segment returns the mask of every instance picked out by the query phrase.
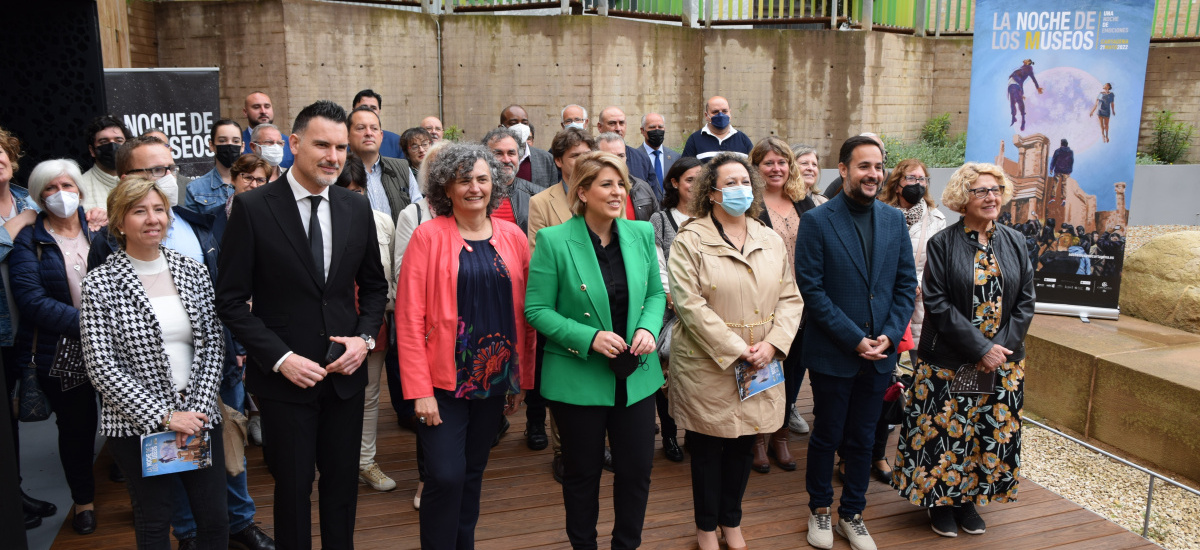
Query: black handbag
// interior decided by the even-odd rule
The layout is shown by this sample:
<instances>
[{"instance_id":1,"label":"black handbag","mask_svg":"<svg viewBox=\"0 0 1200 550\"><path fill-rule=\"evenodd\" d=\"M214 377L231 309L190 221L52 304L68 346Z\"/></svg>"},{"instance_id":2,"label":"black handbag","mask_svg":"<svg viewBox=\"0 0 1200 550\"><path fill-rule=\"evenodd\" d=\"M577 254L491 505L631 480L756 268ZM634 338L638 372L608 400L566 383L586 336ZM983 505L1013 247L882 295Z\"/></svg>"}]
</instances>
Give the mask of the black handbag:
<instances>
[{"instance_id":1,"label":"black handbag","mask_svg":"<svg viewBox=\"0 0 1200 550\"><path fill-rule=\"evenodd\" d=\"M47 397L40 387L36 366L32 359L36 354L38 332L35 330L33 341L33 350L30 363L22 369L19 393L19 402L18 419L23 422L34 422L46 420L51 416L51 410Z\"/></svg>"}]
</instances>

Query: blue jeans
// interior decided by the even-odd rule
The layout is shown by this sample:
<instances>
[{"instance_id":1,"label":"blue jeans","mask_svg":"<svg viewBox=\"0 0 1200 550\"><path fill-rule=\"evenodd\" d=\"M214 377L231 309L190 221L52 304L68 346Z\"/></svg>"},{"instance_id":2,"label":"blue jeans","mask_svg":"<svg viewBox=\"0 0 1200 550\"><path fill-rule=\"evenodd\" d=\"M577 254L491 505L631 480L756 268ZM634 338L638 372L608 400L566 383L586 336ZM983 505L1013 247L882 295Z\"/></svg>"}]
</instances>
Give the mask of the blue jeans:
<instances>
[{"instance_id":1,"label":"blue jeans","mask_svg":"<svg viewBox=\"0 0 1200 550\"><path fill-rule=\"evenodd\" d=\"M235 476L226 475L229 534L238 533L253 523L256 510L255 504L248 493L247 480L247 471ZM177 497L171 519L171 523L176 538L181 540L197 537L197 528L188 499ZM222 388L220 392L222 401L232 407L237 408L233 403L242 404L245 400L245 385L239 382L227 389ZM182 491L182 483L177 483L179 491ZM177 492L181 497L183 492Z\"/></svg>"},{"instance_id":2,"label":"blue jeans","mask_svg":"<svg viewBox=\"0 0 1200 550\"><path fill-rule=\"evenodd\" d=\"M834 464L834 452L840 449L846 472L838 515L847 519L862 512L866 505L866 493L869 483L871 454L875 439L875 430L882 406L882 399L890 380L890 373L878 373L873 364L865 364L854 377L839 377L808 371L814 402L814 422L807 453L806 481L810 511L831 506L833 501L832 479Z\"/></svg>"}]
</instances>

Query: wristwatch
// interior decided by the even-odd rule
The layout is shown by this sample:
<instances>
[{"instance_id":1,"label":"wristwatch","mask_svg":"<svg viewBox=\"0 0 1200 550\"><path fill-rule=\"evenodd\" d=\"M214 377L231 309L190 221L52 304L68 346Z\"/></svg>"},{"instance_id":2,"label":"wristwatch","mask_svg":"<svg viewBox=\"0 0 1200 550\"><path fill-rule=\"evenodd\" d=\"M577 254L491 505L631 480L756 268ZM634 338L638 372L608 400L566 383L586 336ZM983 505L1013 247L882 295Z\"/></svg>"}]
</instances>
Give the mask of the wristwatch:
<instances>
[{"instance_id":1,"label":"wristwatch","mask_svg":"<svg viewBox=\"0 0 1200 550\"><path fill-rule=\"evenodd\" d=\"M375 338L366 334L361 334L357 336L361 338L365 341L368 351L374 350L376 343Z\"/></svg>"}]
</instances>

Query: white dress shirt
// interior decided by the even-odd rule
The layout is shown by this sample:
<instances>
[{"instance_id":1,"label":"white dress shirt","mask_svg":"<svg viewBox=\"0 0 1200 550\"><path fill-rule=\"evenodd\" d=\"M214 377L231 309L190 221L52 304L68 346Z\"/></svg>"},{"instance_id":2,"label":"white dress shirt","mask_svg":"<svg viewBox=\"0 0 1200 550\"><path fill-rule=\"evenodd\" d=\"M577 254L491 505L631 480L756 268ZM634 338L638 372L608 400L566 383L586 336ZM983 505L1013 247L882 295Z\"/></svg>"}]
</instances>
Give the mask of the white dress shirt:
<instances>
[{"instance_id":1,"label":"white dress shirt","mask_svg":"<svg viewBox=\"0 0 1200 550\"><path fill-rule=\"evenodd\" d=\"M329 203L329 188L324 186L319 194L322 198L317 213L322 232L324 273L327 278L332 255L332 232L331 209ZM292 170L288 170L286 174L287 180L295 198L304 231L307 239L309 231L311 215L311 193L298 183L295 178ZM278 372L283 362L292 355L293 351L287 351L273 366L273 371Z\"/></svg>"}]
</instances>

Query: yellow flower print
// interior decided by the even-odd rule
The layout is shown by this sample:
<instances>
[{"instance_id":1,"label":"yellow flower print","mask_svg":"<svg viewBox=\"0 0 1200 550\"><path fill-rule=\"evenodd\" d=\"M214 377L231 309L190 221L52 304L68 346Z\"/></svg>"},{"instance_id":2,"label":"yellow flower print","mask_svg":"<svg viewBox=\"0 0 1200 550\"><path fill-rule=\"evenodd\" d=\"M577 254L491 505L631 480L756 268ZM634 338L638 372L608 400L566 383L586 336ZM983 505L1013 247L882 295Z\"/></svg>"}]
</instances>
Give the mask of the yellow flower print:
<instances>
[{"instance_id":1,"label":"yellow flower print","mask_svg":"<svg viewBox=\"0 0 1200 550\"><path fill-rule=\"evenodd\" d=\"M943 482L948 485L953 487L959 485L962 481L962 475L956 470L951 469L951 470L946 471L942 478Z\"/></svg>"},{"instance_id":2,"label":"yellow flower print","mask_svg":"<svg viewBox=\"0 0 1200 550\"><path fill-rule=\"evenodd\" d=\"M947 435L953 438L962 438L964 435L964 431L961 423L957 420L951 420L946 427Z\"/></svg>"},{"instance_id":3,"label":"yellow flower print","mask_svg":"<svg viewBox=\"0 0 1200 550\"><path fill-rule=\"evenodd\" d=\"M918 361L919 365L916 371L916 380L928 379L931 376L932 368L928 363Z\"/></svg>"},{"instance_id":4,"label":"yellow flower print","mask_svg":"<svg viewBox=\"0 0 1200 550\"><path fill-rule=\"evenodd\" d=\"M1007 422L1011 416L1010 410L1006 404L1002 403L998 403L993 407L992 414L997 421L1003 423Z\"/></svg>"},{"instance_id":5,"label":"yellow flower print","mask_svg":"<svg viewBox=\"0 0 1200 550\"><path fill-rule=\"evenodd\" d=\"M948 496L939 497L935 503L936 506L953 506L954 504L953 499Z\"/></svg>"},{"instance_id":6,"label":"yellow flower print","mask_svg":"<svg viewBox=\"0 0 1200 550\"><path fill-rule=\"evenodd\" d=\"M928 388L923 384L919 384L914 387L913 392L914 398L919 401L925 400L928 396Z\"/></svg>"},{"instance_id":7,"label":"yellow flower print","mask_svg":"<svg viewBox=\"0 0 1200 550\"><path fill-rule=\"evenodd\" d=\"M992 470L996 469L1000 462L999 458L997 454L993 452L988 452L983 454L982 458L981 463L984 468L988 470Z\"/></svg>"},{"instance_id":8,"label":"yellow flower print","mask_svg":"<svg viewBox=\"0 0 1200 550\"><path fill-rule=\"evenodd\" d=\"M924 446L925 442L925 436L922 434L917 434L912 437L911 443L911 449L914 451L920 450Z\"/></svg>"},{"instance_id":9,"label":"yellow flower print","mask_svg":"<svg viewBox=\"0 0 1200 550\"><path fill-rule=\"evenodd\" d=\"M939 461L939 465L943 466L955 464L957 463L957 457L952 451L946 451L940 454Z\"/></svg>"}]
</instances>

